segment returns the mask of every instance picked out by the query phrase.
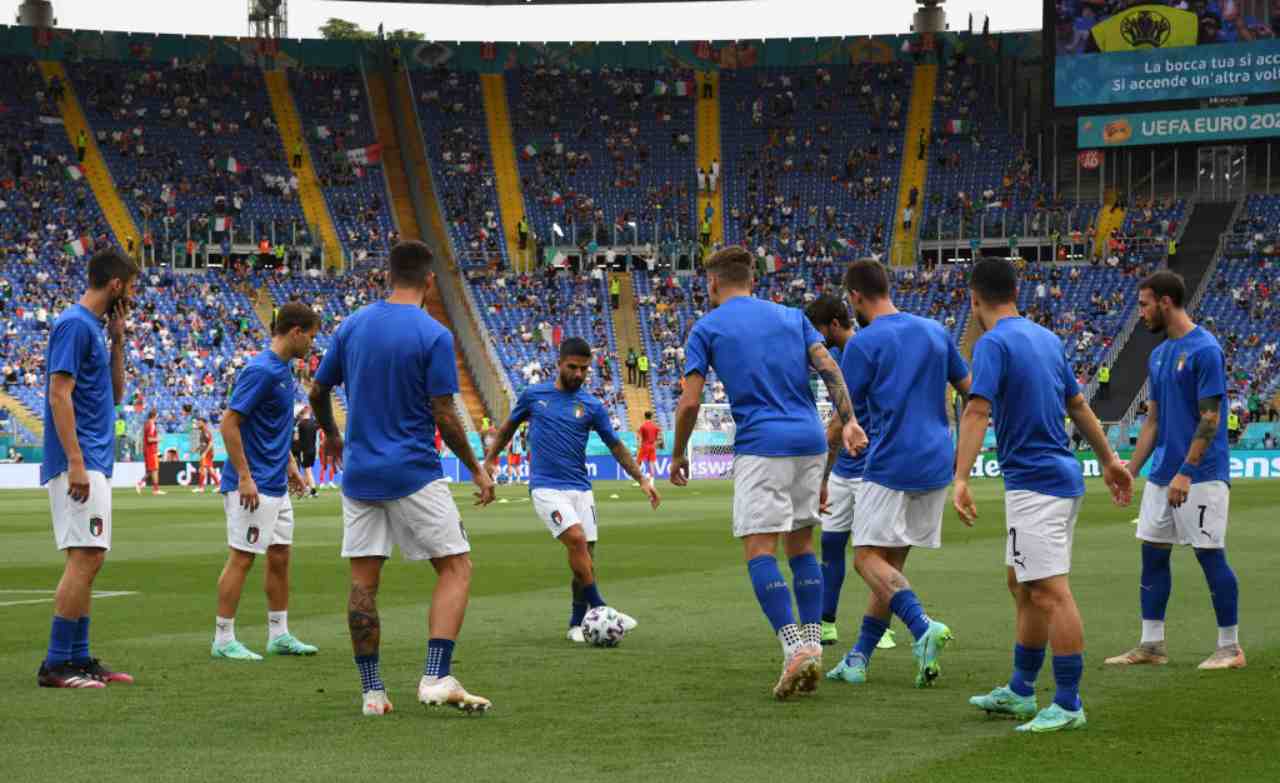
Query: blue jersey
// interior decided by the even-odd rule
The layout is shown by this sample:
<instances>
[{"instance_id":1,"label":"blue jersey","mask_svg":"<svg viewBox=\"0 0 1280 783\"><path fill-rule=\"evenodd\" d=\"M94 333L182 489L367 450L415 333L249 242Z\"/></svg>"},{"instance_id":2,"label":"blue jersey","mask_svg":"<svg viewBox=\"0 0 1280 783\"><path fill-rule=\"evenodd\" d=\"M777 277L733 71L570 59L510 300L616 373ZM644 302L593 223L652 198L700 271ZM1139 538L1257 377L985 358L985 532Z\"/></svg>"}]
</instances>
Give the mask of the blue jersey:
<instances>
[{"instance_id":1,"label":"blue jersey","mask_svg":"<svg viewBox=\"0 0 1280 783\"><path fill-rule=\"evenodd\" d=\"M1066 359L1060 339L1050 331L1022 317L1000 319L992 330L981 336L974 347L971 396L984 398L992 404L999 460L1006 490L1026 490L1057 497L1070 498L1082 496L1085 491L1081 468L1069 447L1065 425L1066 401L1081 392Z\"/></svg>"},{"instance_id":2,"label":"blue jersey","mask_svg":"<svg viewBox=\"0 0 1280 783\"><path fill-rule=\"evenodd\" d=\"M736 429L734 446L735 454L774 457L824 455L827 450L825 435L809 383L809 346L825 342L801 310L784 307L748 295L729 299L697 321L687 340L685 373L707 376L712 368L725 387Z\"/></svg>"},{"instance_id":3,"label":"blue jersey","mask_svg":"<svg viewBox=\"0 0 1280 783\"><path fill-rule=\"evenodd\" d=\"M1229 481L1229 451L1226 429L1227 415L1226 377L1223 351L1213 335L1198 326L1181 338L1162 342L1149 357L1150 398L1157 404L1158 429L1154 461L1149 472L1149 480L1160 485L1168 485L1179 472L1200 421L1199 400L1215 396L1220 397L1218 431L1203 455L1199 466L1189 474L1190 482Z\"/></svg>"},{"instance_id":4,"label":"blue jersey","mask_svg":"<svg viewBox=\"0 0 1280 783\"><path fill-rule=\"evenodd\" d=\"M228 408L241 415L240 433L249 470L261 494L281 498L287 491L288 467L294 422L295 381L289 365L270 349L261 352L246 364L235 381ZM221 493L237 491L240 478L233 463L226 459L222 470Z\"/></svg>"},{"instance_id":5,"label":"blue jersey","mask_svg":"<svg viewBox=\"0 0 1280 783\"><path fill-rule=\"evenodd\" d=\"M843 479L859 479L863 476L866 460L866 449L857 455L852 455L842 446L839 451L836 462L832 469L833 474ZM854 402L854 413L860 425L869 437L872 429L866 400L860 399ZM840 365L842 357L842 349L834 347L828 350L836 363ZM845 382L848 387L849 380L846 376Z\"/></svg>"},{"instance_id":6,"label":"blue jersey","mask_svg":"<svg viewBox=\"0 0 1280 783\"><path fill-rule=\"evenodd\" d=\"M599 399L582 389L575 392L562 391L552 382L545 382L525 388L509 417L517 425L528 420L528 449L530 457L530 490L547 489L588 491L591 487L586 466L586 448L590 432L593 428L610 449L619 442L610 422L608 413Z\"/></svg>"},{"instance_id":7,"label":"blue jersey","mask_svg":"<svg viewBox=\"0 0 1280 783\"><path fill-rule=\"evenodd\" d=\"M852 399L867 404L874 432L871 436L863 479L896 490L914 492L928 491L948 486L954 471L954 448L946 411L946 385L964 380L969 370L946 330L936 321L905 313L878 317L845 346L841 365Z\"/></svg>"},{"instance_id":8,"label":"blue jersey","mask_svg":"<svg viewBox=\"0 0 1280 783\"><path fill-rule=\"evenodd\" d=\"M40 478L42 484L68 470L68 459L58 435L50 401L50 380L55 373L70 375L75 384L71 397L76 423L76 438L84 459L86 470L102 472L107 477L112 477L114 462L114 394L109 353L102 319L80 304L75 304L59 315L52 325L45 355L46 378L44 416L43 455Z\"/></svg>"},{"instance_id":9,"label":"blue jersey","mask_svg":"<svg viewBox=\"0 0 1280 783\"><path fill-rule=\"evenodd\" d=\"M364 307L346 319L336 332L316 374L316 381L326 386L345 385L348 415L342 482L342 494L365 502L404 498L443 476L439 454L434 447L435 422L430 399L455 394L459 389L452 334L418 306L379 301Z\"/></svg>"}]
</instances>

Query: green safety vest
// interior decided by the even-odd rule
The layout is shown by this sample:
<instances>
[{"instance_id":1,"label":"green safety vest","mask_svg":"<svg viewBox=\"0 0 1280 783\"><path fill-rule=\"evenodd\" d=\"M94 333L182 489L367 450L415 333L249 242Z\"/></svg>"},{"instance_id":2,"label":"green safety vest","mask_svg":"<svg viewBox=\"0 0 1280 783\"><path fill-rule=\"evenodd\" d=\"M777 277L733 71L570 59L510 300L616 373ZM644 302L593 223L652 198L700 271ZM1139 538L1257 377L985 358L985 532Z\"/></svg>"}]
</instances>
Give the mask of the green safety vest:
<instances>
[{"instance_id":1,"label":"green safety vest","mask_svg":"<svg viewBox=\"0 0 1280 783\"><path fill-rule=\"evenodd\" d=\"M482 431L486 432L490 429L491 423L489 418L486 416L482 418Z\"/></svg>"},{"instance_id":2,"label":"green safety vest","mask_svg":"<svg viewBox=\"0 0 1280 783\"><path fill-rule=\"evenodd\" d=\"M638 368L640 372L647 372L649 368L649 361L646 355L640 355L637 360Z\"/></svg>"},{"instance_id":3,"label":"green safety vest","mask_svg":"<svg viewBox=\"0 0 1280 783\"><path fill-rule=\"evenodd\" d=\"M618 295L620 292L620 282L616 277L610 281L610 295Z\"/></svg>"},{"instance_id":4,"label":"green safety vest","mask_svg":"<svg viewBox=\"0 0 1280 783\"><path fill-rule=\"evenodd\" d=\"M1109 367L1104 366L1099 370L1098 375L1098 379L1100 383L1109 383L1110 377L1110 371Z\"/></svg>"},{"instance_id":5,"label":"green safety vest","mask_svg":"<svg viewBox=\"0 0 1280 783\"><path fill-rule=\"evenodd\" d=\"M1228 415L1228 429L1233 431L1239 429L1239 418L1236 414L1232 413Z\"/></svg>"},{"instance_id":6,"label":"green safety vest","mask_svg":"<svg viewBox=\"0 0 1280 783\"><path fill-rule=\"evenodd\" d=\"M126 422L122 419L117 419L115 423L115 433L117 437L123 437L126 432Z\"/></svg>"}]
</instances>

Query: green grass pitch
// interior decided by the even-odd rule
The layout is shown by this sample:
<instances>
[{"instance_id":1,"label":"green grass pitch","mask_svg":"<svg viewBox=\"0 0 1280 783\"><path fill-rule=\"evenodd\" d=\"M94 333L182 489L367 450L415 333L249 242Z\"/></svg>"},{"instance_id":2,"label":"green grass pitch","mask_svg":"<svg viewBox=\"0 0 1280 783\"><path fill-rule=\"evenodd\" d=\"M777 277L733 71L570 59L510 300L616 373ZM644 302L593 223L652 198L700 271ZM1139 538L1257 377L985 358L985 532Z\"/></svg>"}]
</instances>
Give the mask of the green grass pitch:
<instances>
[{"instance_id":1,"label":"green grass pitch","mask_svg":"<svg viewBox=\"0 0 1280 783\"><path fill-rule=\"evenodd\" d=\"M907 573L929 612L956 631L936 688L915 690L909 644L877 652L866 687L823 682L815 698L776 704L768 694L780 666L780 651L753 597L739 547L729 533L731 485L706 481L682 490L663 484L664 506L654 514L631 485L604 481L595 487L602 533L597 559L604 598L639 619L641 625L614 650L576 648L564 639L570 593L565 555L534 516L524 488L502 487L499 505L464 512L475 563L472 601L453 666L466 687L495 701L494 710L482 718L422 710L414 696L425 647L425 612L434 578L429 565L390 561L380 596L383 673L397 712L384 718L362 718L345 622L346 568L339 556L340 518L336 493L297 503L290 630L322 649L316 658L242 663L210 660L215 582L226 553L220 498L176 490L163 499L117 492L114 511L114 545L96 589L135 593L95 601L93 653L136 676L138 684L91 692L39 690L34 675L47 641L51 603L37 590L52 590L60 572L44 492L0 492L0 735L11 780L409 780L552 781L591 779L654 781L892 780L1271 781L1280 779L1280 528L1280 482L1237 481L1233 490L1228 554L1241 582L1242 643L1250 660L1244 671L1201 673L1194 666L1215 647L1214 617L1200 570L1189 550L1175 553L1169 667L1107 670L1101 660L1133 645L1138 633L1136 506L1116 510L1092 480L1075 542L1074 587L1085 619L1087 647L1083 695L1091 724L1081 733L1027 737L967 706L967 698L1007 680L1014 619L1003 576L1003 502L999 481L978 481L979 525L967 531L948 506L942 551L913 553ZM265 648L265 606L258 564L241 605L237 633L255 651ZM826 651L831 666L855 636L867 592L851 569L841 603L841 644ZM1048 665L1038 682L1041 705L1053 697ZM470 488L458 486L455 494L464 505Z\"/></svg>"}]
</instances>

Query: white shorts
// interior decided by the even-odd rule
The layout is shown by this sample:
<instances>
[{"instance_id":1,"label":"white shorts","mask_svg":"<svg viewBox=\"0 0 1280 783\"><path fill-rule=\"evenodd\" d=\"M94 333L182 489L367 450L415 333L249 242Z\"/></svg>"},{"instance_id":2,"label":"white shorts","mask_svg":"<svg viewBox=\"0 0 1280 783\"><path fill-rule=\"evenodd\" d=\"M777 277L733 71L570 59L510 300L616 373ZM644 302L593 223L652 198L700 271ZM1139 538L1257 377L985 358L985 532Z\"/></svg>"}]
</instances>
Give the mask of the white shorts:
<instances>
[{"instance_id":1,"label":"white shorts","mask_svg":"<svg viewBox=\"0 0 1280 783\"><path fill-rule=\"evenodd\" d=\"M531 498L535 512L555 538L559 538L566 530L575 525L581 526L588 542L597 542L598 532L596 510L592 491L545 489L532 490Z\"/></svg>"},{"instance_id":2,"label":"white shorts","mask_svg":"<svg viewBox=\"0 0 1280 783\"><path fill-rule=\"evenodd\" d=\"M784 533L821 524L819 509L820 492L825 468L826 454L811 456L785 457L765 457L753 455L735 455L733 462L734 498L733 503L733 536L740 538L750 535Z\"/></svg>"},{"instance_id":3,"label":"white shorts","mask_svg":"<svg viewBox=\"0 0 1280 783\"><path fill-rule=\"evenodd\" d=\"M828 496L829 512L822 517L822 532L844 533L851 532L854 521L857 491L862 482L861 478L847 479L832 474L828 481Z\"/></svg>"},{"instance_id":4,"label":"white shorts","mask_svg":"<svg viewBox=\"0 0 1280 783\"><path fill-rule=\"evenodd\" d=\"M1168 488L1149 481L1144 486L1136 538L1153 543L1190 545L1202 549L1221 549L1225 547L1229 502L1229 486L1223 480L1192 483L1186 501L1178 508L1170 507L1167 494Z\"/></svg>"},{"instance_id":5,"label":"white shorts","mask_svg":"<svg viewBox=\"0 0 1280 783\"><path fill-rule=\"evenodd\" d=\"M858 511L853 527L853 547L866 546L891 548L920 547L934 549L940 548L942 516L947 497L947 487L919 492L910 492L892 489L864 479L859 488L857 498Z\"/></svg>"},{"instance_id":6,"label":"white shorts","mask_svg":"<svg viewBox=\"0 0 1280 783\"><path fill-rule=\"evenodd\" d=\"M1018 582L1022 583L1070 573L1073 535L1083 498L1063 498L1025 490L1006 491L1006 566L1013 568Z\"/></svg>"},{"instance_id":7,"label":"white shorts","mask_svg":"<svg viewBox=\"0 0 1280 783\"><path fill-rule=\"evenodd\" d=\"M383 501L363 501L342 495L344 523L342 557L390 557L393 543L399 546L405 560L428 560L470 552L469 542L456 505L449 490L449 480L443 478L428 484L407 497Z\"/></svg>"},{"instance_id":8,"label":"white shorts","mask_svg":"<svg viewBox=\"0 0 1280 783\"><path fill-rule=\"evenodd\" d=\"M97 471L87 471L90 488L89 497L85 503L79 503L68 495L69 475L66 471L51 479L46 486L49 493L56 547L60 550L71 548L97 548L110 551L112 538L111 503L111 483L104 473Z\"/></svg>"},{"instance_id":9,"label":"white shorts","mask_svg":"<svg viewBox=\"0 0 1280 783\"><path fill-rule=\"evenodd\" d=\"M241 506L238 492L224 493L224 506L227 522L227 541L230 548L240 551L257 554L265 554L269 546L292 545L294 523L292 503L289 496L275 497L260 494L258 508L251 512Z\"/></svg>"}]
</instances>

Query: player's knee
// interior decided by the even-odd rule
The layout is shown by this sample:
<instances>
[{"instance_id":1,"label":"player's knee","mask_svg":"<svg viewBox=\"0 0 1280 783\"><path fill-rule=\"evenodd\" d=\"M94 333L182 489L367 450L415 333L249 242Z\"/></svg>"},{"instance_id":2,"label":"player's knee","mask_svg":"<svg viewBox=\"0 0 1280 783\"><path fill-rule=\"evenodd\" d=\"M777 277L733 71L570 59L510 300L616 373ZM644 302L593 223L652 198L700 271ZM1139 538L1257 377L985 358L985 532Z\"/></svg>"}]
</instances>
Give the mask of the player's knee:
<instances>
[{"instance_id":1,"label":"player's knee","mask_svg":"<svg viewBox=\"0 0 1280 783\"><path fill-rule=\"evenodd\" d=\"M273 545L268 548L268 566L274 570L279 569L287 569L290 559L290 547L281 545Z\"/></svg>"},{"instance_id":2,"label":"player's knee","mask_svg":"<svg viewBox=\"0 0 1280 783\"><path fill-rule=\"evenodd\" d=\"M473 567L469 556L466 553L442 558L438 561L437 568L439 578L452 580L466 584L470 583Z\"/></svg>"},{"instance_id":3,"label":"player's knee","mask_svg":"<svg viewBox=\"0 0 1280 783\"><path fill-rule=\"evenodd\" d=\"M1051 615L1066 604L1070 599L1070 593L1059 585L1045 580L1027 584L1030 601L1033 606L1044 613Z\"/></svg>"},{"instance_id":4,"label":"player's knee","mask_svg":"<svg viewBox=\"0 0 1280 783\"><path fill-rule=\"evenodd\" d=\"M94 578L100 570L105 560L106 550L99 548L74 548L68 550L68 564L73 571L90 580Z\"/></svg>"}]
</instances>

